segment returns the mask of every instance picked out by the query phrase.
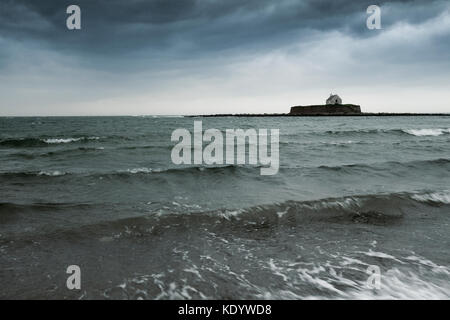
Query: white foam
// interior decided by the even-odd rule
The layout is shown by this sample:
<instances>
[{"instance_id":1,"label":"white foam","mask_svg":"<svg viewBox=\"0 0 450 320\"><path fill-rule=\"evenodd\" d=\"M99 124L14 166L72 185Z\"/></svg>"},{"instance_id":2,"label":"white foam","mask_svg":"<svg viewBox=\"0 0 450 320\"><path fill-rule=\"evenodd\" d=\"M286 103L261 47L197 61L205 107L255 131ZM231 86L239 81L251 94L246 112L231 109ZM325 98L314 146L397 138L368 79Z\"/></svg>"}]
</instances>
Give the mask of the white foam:
<instances>
[{"instance_id":1,"label":"white foam","mask_svg":"<svg viewBox=\"0 0 450 320\"><path fill-rule=\"evenodd\" d=\"M242 212L242 210L237 210L233 211L225 210L227 211L220 212L218 215L226 219L227 220L229 220L234 217L235 218L239 219L239 217L238 217Z\"/></svg>"},{"instance_id":2,"label":"white foam","mask_svg":"<svg viewBox=\"0 0 450 320\"><path fill-rule=\"evenodd\" d=\"M400 263L404 263L402 262L393 256L382 252L373 251L370 248L368 252L364 252L360 251L358 252L361 253L371 257L375 257L385 259L390 259L396 261Z\"/></svg>"},{"instance_id":3,"label":"white foam","mask_svg":"<svg viewBox=\"0 0 450 320\"><path fill-rule=\"evenodd\" d=\"M271 270L273 274L280 276L283 280L285 282L287 282L289 279L289 277L283 273L282 272L283 269L279 267L275 264L273 259L270 259L268 264L270 269Z\"/></svg>"},{"instance_id":4,"label":"white foam","mask_svg":"<svg viewBox=\"0 0 450 320\"><path fill-rule=\"evenodd\" d=\"M413 199L422 202L426 202L430 201L435 202L447 204L450 204L450 192L446 191L448 192L439 192L424 194L417 194L412 196Z\"/></svg>"},{"instance_id":5,"label":"white foam","mask_svg":"<svg viewBox=\"0 0 450 320\"><path fill-rule=\"evenodd\" d=\"M310 207L317 210L324 208L328 208L332 209L336 208L349 209L360 206L360 200L356 198L353 198L349 197L344 199L328 200L318 202L308 205Z\"/></svg>"},{"instance_id":6,"label":"white foam","mask_svg":"<svg viewBox=\"0 0 450 320\"><path fill-rule=\"evenodd\" d=\"M411 135L418 136L439 136L448 133L450 133L450 129L407 129L409 130L404 130L402 131Z\"/></svg>"},{"instance_id":7,"label":"white foam","mask_svg":"<svg viewBox=\"0 0 450 320\"><path fill-rule=\"evenodd\" d=\"M450 269L445 266L438 265L431 261L425 258L416 256L414 255L412 255L405 258L408 260L413 261L428 267L431 267L433 272L438 273L442 273L448 275L450 275Z\"/></svg>"},{"instance_id":8,"label":"white foam","mask_svg":"<svg viewBox=\"0 0 450 320\"><path fill-rule=\"evenodd\" d=\"M44 175L47 176L61 176L66 174L67 173L57 170L53 171L49 171L51 172L46 171L42 171L37 174L40 176Z\"/></svg>"},{"instance_id":9,"label":"white foam","mask_svg":"<svg viewBox=\"0 0 450 320\"><path fill-rule=\"evenodd\" d=\"M367 263L363 262L362 261L357 259L344 256L342 256L343 261L341 263L342 266L353 265L351 264L362 265L367 265Z\"/></svg>"},{"instance_id":10,"label":"white foam","mask_svg":"<svg viewBox=\"0 0 450 320\"><path fill-rule=\"evenodd\" d=\"M154 170L151 168L142 167L140 168L127 169L127 172L134 174L141 173L152 173Z\"/></svg>"},{"instance_id":11,"label":"white foam","mask_svg":"<svg viewBox=\"0 0 450 320\"><path fill-rule=\"evenodd\" d=\"M77 142L83 140L98 140L101 138L99 137L92 136L93 137L70 138L51 138L42 140L46 143L51 144L57 144L66 143Z\"/></svg>"},{"instance_id":12,"label":"white foam","mask_svg":"<svg viewBox=\"0 0 450 320\"><path fill-rule=\"evenodd\" d=\"M289 208L287 208L283 211L281 211L277 212L278 217L281 218L287 213Z\"/></svg>"},{"instance_id":13,"label":"white foam","mask_svg":"<svg viewBox=\"0 0 450 320\"><path fill-rule=\"evenodd\" d=\"M50 139L45 139L44 142L50 144L54 144L67 143L79 141L82 139L80 138L52 138Z\"/></svg>"},{"instance_id":14,"label":"white foam","mask_svg":"<svg viewBox=\"0 0 450 320\"><path fill-rule=\"evenodd\" d=\"M124 172L133 173L131 174L144 173L159 173L167 171L167 169L155 168L139 167L141 168L134 168L128 169Z\"/></svg>"},{"instance_id":15,"label":"white foam","mask_svg":"<svg viewBox=\"0 0 450 320\"><path fill-rule=\"evenodd\" d=\"M203 276L202 276L198 270L197 266L195 265L193 265L189 268L185 268L183 271L194 274L196 276L201 280L204 280Z\"/></svg>"},{"instance_id":16,"label":"white foam","mask_svg":"<svg viewBox=\"0 0 450 320\"><path fill-rule=\"evenodd\" d=\"M344 294L343 298L350 299L360 299L364 300L369 299L420 299L429 299L436 300L438 299L450 299L450 286L448 281L441 280L429 281L421 278L417 275L411 272L405 273L395 268L383 273L381 280L381 287L379 290L375 289L370 289L363 285L359 288L351 291Z\"/></svg>"}]
</instances>

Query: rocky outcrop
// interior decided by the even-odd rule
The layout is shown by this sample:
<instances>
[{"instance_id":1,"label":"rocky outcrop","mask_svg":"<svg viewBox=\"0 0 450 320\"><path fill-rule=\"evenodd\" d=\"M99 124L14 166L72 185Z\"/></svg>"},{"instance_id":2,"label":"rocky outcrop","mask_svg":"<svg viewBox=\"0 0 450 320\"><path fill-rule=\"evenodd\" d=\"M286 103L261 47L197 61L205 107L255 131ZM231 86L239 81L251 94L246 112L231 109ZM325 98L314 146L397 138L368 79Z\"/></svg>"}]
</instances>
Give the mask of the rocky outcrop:
<instances>
[{"instance_id":1,"label":"rocky outcrop","mask_svg":"<svg viewBox=\"0 0 450 320\"><path fill-rule=\"evenodd\" d=\"M334 105L317 105L301 106L297 106L291 107L290 115L342 115L361 114L361 109L359 105L347 104L336 104Z\"/></svg>"}]
</instances>

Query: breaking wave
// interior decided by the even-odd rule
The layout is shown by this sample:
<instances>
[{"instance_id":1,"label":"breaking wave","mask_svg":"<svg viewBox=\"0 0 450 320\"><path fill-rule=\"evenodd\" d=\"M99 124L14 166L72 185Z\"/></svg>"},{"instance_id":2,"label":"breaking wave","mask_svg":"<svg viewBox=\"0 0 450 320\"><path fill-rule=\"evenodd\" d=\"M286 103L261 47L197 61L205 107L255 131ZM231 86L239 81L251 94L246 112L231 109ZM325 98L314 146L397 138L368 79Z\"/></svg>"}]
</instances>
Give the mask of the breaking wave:
<instances>
[{"instance_id":1,"label":"breaking wave","mask_svg":"<svg viewBox=\"0 0 450 320\"><path fill-rule=\"evenodd\" d=\"M416 136L438 136L446 134L450 134L450 128L425 128L423 129L364 129L342 130L329 130L324 132L325 134L330 135L354 136L366 135L383 134L404 135L404 134Z\"/></svg>"},{"instance_id":2,"label":"breaking wave","mask_svg":"<svg viewBox=\"0 0 450 320\"><path fill-rule=\"evenodd\" d=\"M450 133L450 129L409 129L407 130L403 130L405 133L416 136L438 136Z\"/></svg>"},{"instance_id":3,"label":"breaking wave","mask_svg":"<svg viewBox=\"0 0 450 320\"><path fill-rule=\"evenodd\" d=\"M238 209L223 209L208 211L201 211L199 206L178 204L174 202L159 203L160 208L155 208L153 212L147 210L151 207L143 205L141 214L133 217L116 219L96 225L87 225L90 232L103 232L111 227L120 228L131 224L140 226L137 230L142 234L143 230L148 230L149 224L154 227L158 226L164 229L170 225L182 225L187 228L195 229L201 226L207 227L212 231L216 228L222 228L229 225L235 233L240 229L245 232L251 229L271 228L284 224L301 224L319 222L379 225L392 225L421 214L424 208L429 206L434 207L438 202L446 211L450 202L450 192L444 191L432 193L396 193L381 195L361 195L305 201L297 201L291 200L280 203L267 204ZM0 203L0 215L14 212L31 211L65 210L70 208L87 209L94 206L98 209L102 207L110 211L109 204L45 203L19 204L12 203ZM89 236L88 234L80 230L79 236Z\"/></svg>"},{"instance_id":4,"label":"breaking wave","mask_svg":"<svg viewBox=\"0 0 450 320\"><path fill-rule=\"evenodd\" d=\"M413 195L412 199L422 202L427 202L441 204L450 204L450 191L443 191L441 192L427 193L423 194L419 194Z\"/></svg>"},{"instance_id":5,"label":"breaking wave","mask_svg":"<svg viewBox=\"0 0 450 320\"><path fill-rule=\"evenodd\" d=\"M83 137L71 138L73 137L65 138L28 138L6 139L0 140L0 146L11 147L36 147L57 144L65 144L77 142L84 142L96 140L100 140L102 138L95 136L89 137Z\"/></svg>"},{"instance_id":6,"label":"breaking wave","mask_svg":"<svg viewBox=\"0 0 450 320\"><path fill-rule=\"evenodd\" d=\"M45 176L61 176L66 174L66 172L57 170L53 171L41 171L36 175L40 176L44 175Z\"/></svg>"},{"instance_id":7,"label":"breaking wave","mask_svg":"<svg viewBox=\"0 0 450 320\"><path fill-rule=\"evenodd\" d=\"M83 137L79 138L58 138L44 139L43 141L46 143L51 144L68 143L81 141L86 140L98 140L101 138L99 137Z\"/></svg>"}]
</instances>

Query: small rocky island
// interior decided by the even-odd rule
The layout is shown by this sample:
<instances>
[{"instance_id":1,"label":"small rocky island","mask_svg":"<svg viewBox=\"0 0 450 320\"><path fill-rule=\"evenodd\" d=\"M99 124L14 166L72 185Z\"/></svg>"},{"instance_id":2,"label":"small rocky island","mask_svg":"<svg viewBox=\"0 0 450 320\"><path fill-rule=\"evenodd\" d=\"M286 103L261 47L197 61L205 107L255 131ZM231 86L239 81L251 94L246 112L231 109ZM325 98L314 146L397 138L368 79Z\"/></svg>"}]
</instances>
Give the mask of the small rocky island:
<instances>
[{"instance_id":1,"label":"small rocky island","mask_svg":"<svg viewBox=\"0 0 450 320\"><path fill-rule=\"evenodd\" d=\"M343 104L341 98L336 94L330 94L329 98L326 100L326 104L320 105L292 106L289 113L267 113L257 114L253 113L239 114L219 114L197 115L188 115L185 117L262 117L298 117L341 116L450 116L450 113L388 113L384 112L378 113L372 113L362 112L360 105L348 104Z\"/></svg>"},{"instance_id":2,"label":"small rocky island","mask_svg":"<svg viewBox=\"0 0 450 320\"><path fill-rule=\"evenodd\" d=\"M359 105L349 104L342 104L342 99L337 95L330 94L330 97L326 100L326 104L322 105L317 105L297 106L291 107L289 115L357 115L361 114L361 109Z\"/></svg>"}]
</instances>

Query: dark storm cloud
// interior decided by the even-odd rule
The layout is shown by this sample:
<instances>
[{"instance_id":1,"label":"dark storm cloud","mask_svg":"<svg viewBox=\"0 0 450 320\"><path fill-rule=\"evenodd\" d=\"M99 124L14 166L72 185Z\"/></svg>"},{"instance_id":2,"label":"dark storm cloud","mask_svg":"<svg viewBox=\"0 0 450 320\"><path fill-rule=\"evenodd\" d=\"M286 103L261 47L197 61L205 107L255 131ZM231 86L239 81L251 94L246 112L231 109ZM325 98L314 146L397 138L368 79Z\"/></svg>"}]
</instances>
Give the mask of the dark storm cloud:
<instances>
[{"instance_id":1,"label":"dark storm cloud","mask_svg":"<svg viewBox=\"0 0 450 320\"><path fill-rule=\"evenodd\" d=\"M307 36L312 30L327 31L337 30L355 36L370 35L365 25L366 9L373 1L336 0L228 0L224 1L214 0L152 0L148 1L136 0L127 1L119 0L58 0L2 0L0 7L0 36L7 39L37 42L42 45L58 51L74 53L79 55L100 54L112 57L145 49L149 52L172 55L181 58L185 55L204 54L225 49L237 49L255 46L267 46L272 47L296 37ZM419 23L438 14L443 6L444 1L389 1L376 4L390 8L383 16L383 27L401 21ZM67 15L65 11L69 4L78 4L82 11L82 31L68 31L65 26Z\"/></svg>"},{"instance_id":2,"label":"dark storm cloud","mask_svg":"<svg viewBox=\"0 0 450 320\"><path fill-rule=\"evenodd\" d=\"M0 114L122 114L131 112L135 114L174 114L211 112L211 105L219 113L232 106L239 112L279 111L271 109L274 105L293 103L300 96L315 104L319 97L335 89L377 111L380 96L386 106L400 102L409 110L422 110L424 93L415 87L419 85L434 89L425 94L440 98L435 110L446 110L448 76L450 68L450 5L448 0L375 1L371 0L154 0L0 0ZM82 12L82 30L69 31L66 27L66 8L72 4L80 5ZM378 4L382 10L382 30L366 29L367 6ZM366 95L363 90L372 91L372 86L384 94ZM399 100L398 87L405 88L404 99Z\"/></svg>"}]
</instances>

